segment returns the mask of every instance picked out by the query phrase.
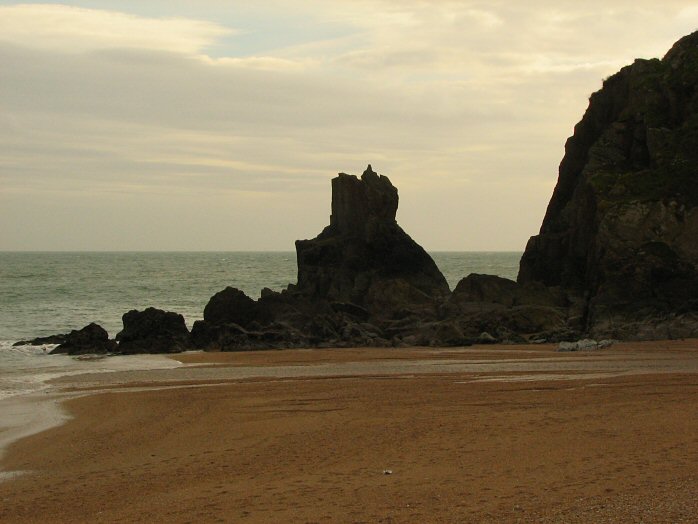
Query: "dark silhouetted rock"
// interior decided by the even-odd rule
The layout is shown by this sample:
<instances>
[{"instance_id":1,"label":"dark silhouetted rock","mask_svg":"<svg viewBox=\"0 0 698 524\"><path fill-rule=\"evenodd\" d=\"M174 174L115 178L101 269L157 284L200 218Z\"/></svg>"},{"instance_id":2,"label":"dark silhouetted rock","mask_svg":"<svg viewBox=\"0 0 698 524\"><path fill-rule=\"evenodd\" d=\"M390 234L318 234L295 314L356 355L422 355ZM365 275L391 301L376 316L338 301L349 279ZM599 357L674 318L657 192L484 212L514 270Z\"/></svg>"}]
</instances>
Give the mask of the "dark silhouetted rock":
<instances>
[{"instance_id":1,"label":"dark silhouetted rock","mask_svg":"<svg viewBox=\"0 0 698 524\"><path fill-rule=\"evenodd\" d=\"M355 318L362 320L368 320L370 317L370 312L364 308L351 303L333 302L331 305L332 309L337 312L345 313Z\"/></svg>"},{"instance_id":2,"label":"dark silhouetted rock","mask_svg":"<svg viewBox=\"0 0 698 524\"><path fill-rule=\"evenodd\" d=\"M539 234L531 238L522 257L518 279L520 283L538 282L550 286L560 286L579 297L576 314L583 328L595 337L632 338L664 338L668 336L698 336L695 318L698 305L698 36L698 31L678 41L662 60L639 60L607 79L602 89L591 96L588 109L566 145L557 183Z\"/></svg>"},{"instance_id":3,"label":"dark silhouetted rock","mask_svg":"<svg viewBox=\"0 0 698 524\"><path fill-rule=\"evenodd\" d=\"M234 351L268 349L280 349L306 347L312 346L307 337L297 329L290 325L281 323L270 324L259 330L247 329L234 323L218 324L213 324L203 321L195 321L192 330L192 337L195 347L208 350L227 351Z\"/></svg>"},{"instance_id":4,"label":"dark silhouetted rock","mask_svg":"<svg viewBox=\"0 0 698 524\"><path fill-rule=\"evenodd\" d=\"M465 338L478 340L484 331L497 340L505 340L525 342L532 340L540 340L553 341L564 340L577 335L571 331L567 323L566 309L535 305L507 307L498 305L488 308L477 308L476 303L471 303L472 307L463 309L461 315L451 317L458 320L459 326Z\"/></svg>"},{"instance_id":5,"label":"dark silhouetted rock","mask_svg":"<svg viewBox=\"0 0 698 524\"><path fill-rule=\"evenodd\" d=\"M372 315L388 315L397 308L430 304L447 296L449 292L447 282L429 255L400 228L395 219L398 203L397 190L386 177L377 175L369 166L360 178L342 173L332 181L332 212L329 225L314 240L297 240L298 280L296 290L309 298L352 304L365 308Z\"/></svg>"},{"instance_id":6,"label":"dark silhouetted rock","mask_svg":"<svg viewBox=\"0 0 698 524\"><path fill-rule=\"evenodd\" d=\"M103 354L115 352L117 348L115 341L109 339L107 331L97 324L92 323L79 330L74 330L65 336L65 340L61 344L51 351L51 354L67 354L72 355L95 354Z\"/></svg>"},{"instance_id":7,"label":"dark silhouetted rock","mask_svg":"<svg viewBox=\"0 0 698 524\"><path fill-rule=\"evenodd\" d=\"M147 353L172 353L191 349L191 342L190 335L182 315L150 307L142 311L132 310L124 314L122 318L124 328L116 337L119 352L124 354Z\"/></svg>"},{"instance_id":8,"label":"dark silhouetted rock","mask_svg":"<svg viewBox=\"0 0 698 524\"><path fill-rule=\"evenodd\" d=\"M360 179L343 173L332 180L332 212L329 225L316 239L296 241L299 281L280 293L265 288L256 302L239 290L229 287L213 296L205 308L203 321L196 321L191 331L193 343L198 348L223 351L249 349L300 347L388 346L401 341L403 337L422 329L422 323L436 320L438 306L450 293L445 279L429 255L398 226L395 219L398 203L397 190L386 177L377 175L369 166ZM439 337L451 343L459 336L445 336Z\"/></svg>"},{"instance_id":9,"label":"dark silhouetted rock","mask_svg":"<svg viewBox=\"0 0 698 524\"><path fill-rule=\"evenodd\" d=\"M204 310L204 320L209 323L218 325L222 324L233 323L242 326L247 326L253 321L258 320L260 309L255 301L249 297L244 292L232 287L228 287L223 290L215 294L209 301Z\"/></svg>"},{"instance_id":10,"label":"dark silhouetted rock","mask_svg":"<svg viewBox=\"0 0 698 524\"><path fill-rule=\"evenodd\" d=\"M290 348L313 345L313 323L318 324L332 310L328 303L317 303L301 297L297 293L287 292L280 293L264 288L260 300L254 301L239 290L228 287L211 298L204 311L204 319L193 324L191 336L195 347L202 349L228 351L250 349Z\"/></svg>"},{"instance_id":11,"label":"dark silhouetted rock","mask_svg":"<svg viewBox=\"0 0 698 524\"><path fill-rule=\"evenodd\" d=\"M507 306L513 306L516 301L516 295L519 287L516 282L499 276L479 274L470 274L459 282L454 290L452 299L458 300L464 302L488 302L501 304Z\"/></svg>"},{"instance_id":12,"label":"dark silhouetted rock","mask_svg":"<svg viewBox=\"0 0 698 524\"><path fill-rule=\"evenodd\" d=\"M558 288L549 288L539 283L519 284L511 280L492 275L470 274L458 283L451 296L443 305L441 316L445 318L456 319L465 338L472 339L479 343L492 343L488 336L481 342L481 334L486 333L497 341L564 340L577 335L574 322L569 316L568 300L564 292Z\"/></svg>"}]
</instances>

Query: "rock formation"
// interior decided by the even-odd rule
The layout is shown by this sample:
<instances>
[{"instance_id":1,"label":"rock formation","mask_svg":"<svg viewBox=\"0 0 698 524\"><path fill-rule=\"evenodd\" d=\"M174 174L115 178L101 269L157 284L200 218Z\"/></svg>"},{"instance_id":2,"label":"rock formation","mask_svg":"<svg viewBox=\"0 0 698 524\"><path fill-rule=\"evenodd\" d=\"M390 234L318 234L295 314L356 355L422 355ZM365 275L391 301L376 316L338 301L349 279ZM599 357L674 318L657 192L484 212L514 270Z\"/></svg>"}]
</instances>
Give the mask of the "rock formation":
<instances>
[{"instance_id":1,"label":"rock formation","mask_svg":"<svg viewBox=\"0 0 698 524\"><path fill-rule=\"evenodd\" d=\"M297 306L303 306L295 297L288 293L278 293L265 289L257 302L236 288L228 287L212 296L204 310L204 319L194 323L192 330L192 338L194 346L201 349L239 350L254 349L301 347L311 345L308 339L300 330L309 315L303 315Z\"/></svg>"},{"instance_id":2,"label":"rock formation","mask_svg":"<svg viewBox=\"0 0 698 524\"><path fill-rule=\"evenodd\" d=\"M18 341L13 344L13 347L30 345L31 346L49 345L56 344L61 344L65 342L68 334L56 334L52 335L43 337L39 337L29 340L24 340Z\"/></svg>"},{"instance_id":3,"label":"rock formation","mask_svg":"<svg viewBox=\"0 0 698 524\"><path fill-rule=\"evenodd\" d=\"M186 326L183 315L150 307L142 311L132 310L124 314L122 318L124 328L116 337L118 344L118 352L123 354L146 353L170 353L183 351L191 348L190 334Z\"/></svg>"},{"instance_id":4,"label":"rock formation","mask_svg":"<svg viewBox=\"0 0 698 524\"><path fill-rule=\"evenodd\" d=\"M332 198L330 223L314 240L297 240L298 281L297 290L307 296L337 302L349 303L364 307L375 315L381 313L390 314L394 309L421 305L442 299L449 294L448 284L430 256L400 228L396 221L399 194L387 177L375 173L369 165L360 178L342 173L332 181Z\"/></svg>"},{"instance_id":5,"label":"rock formation","mask_svg":"<svg viewBox=\"0 0 698 524\"><path fill-rule=\"evenodd\" d=\"M571 314L578 318L580 328L596 336L619 338L666 338L698 335L698 121L698 36L697 32L678 41L662 60L637 60L606 80L601 90L591 96L588 109L566 144L558 180L539 234L530 239L520 264L519 283L539 282L549 286L561 286L577 299L577 311Z\"/></svg>"},{"instance_id":6,"label":"rock formation","mask_svg":"<svg viewBox=\"0 0 698 524\"><path fill-rule=\"evenodd\" d=\"M67 354L71 355L94 354L101 354L112 353L116 351L117 345L113 340L109 340L107 331L97 324L92 323L79 330L74 330L65 336L65 340L59 345L51 351L51 354Z\"/></svg>"},{"instance_id":7,"label":"rock formation","mask_svg":"<svg viewBox=\"0 0 698 524\"><path fill-rule=\"evenodd\" d=\"M315 346L384 346L402 344L404 339L428 328L430 334L422 339L435 344L447 336L450 343L469 343L464 337L438 329L437 309L450 293L447 282L429 255L400 228L395 220L398 203L397 190L386 177L376 174L369 166L360 178L342 173L332 180L332 198L330 223L314 240L297 240L298 282L280 293L265 289L259 300L254 301L238 290L230 287L213 296L204 310L204 320L195 322L191 334L196 347L221 350Z\"/></svg>"},{"instance_id":8,"label":"rock formation","mask_svg":"<svg viewBox=\"0 0 698 524\"><path fill-rule=\"evenodd\" d=\"M466 338L480 342L485 340L503 342L550 341L566 340L577 337L578 333L568 325L568 303L566 295L560 288L549 288L539 283L519 284L514 281L491 275L471 274L460 281L443 307L443 317L455 321Z\"/></svg>"}]
</instances>

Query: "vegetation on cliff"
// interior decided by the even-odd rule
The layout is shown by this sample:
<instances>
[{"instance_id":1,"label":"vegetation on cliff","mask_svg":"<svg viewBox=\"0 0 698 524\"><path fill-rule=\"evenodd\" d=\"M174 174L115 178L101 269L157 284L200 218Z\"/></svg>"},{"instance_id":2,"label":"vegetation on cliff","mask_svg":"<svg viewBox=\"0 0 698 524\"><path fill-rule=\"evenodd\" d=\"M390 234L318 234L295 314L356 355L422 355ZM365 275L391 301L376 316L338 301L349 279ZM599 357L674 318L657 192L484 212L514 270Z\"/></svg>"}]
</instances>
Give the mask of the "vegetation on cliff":
<instances>
[{"instance_id":1,"label":"vegetation on cliff","mask_svg":"<svg viewBox=\"0 0 698 524\"><path fill-rule=\"evenodd\" d=\"M679 40L662 60L637 60L604 81L603 88L591 96L588 109L566 144L558 181L539 234L531 238L521 261L519 282L541 282L549 286L562 286L583 298L583 323L586 330L615 331L620 337L627 334L616 326L632 317L653 318L656 325L659 317L693 311L698 290L698 36L698 31Z\"/></svg>"}]
</instances>

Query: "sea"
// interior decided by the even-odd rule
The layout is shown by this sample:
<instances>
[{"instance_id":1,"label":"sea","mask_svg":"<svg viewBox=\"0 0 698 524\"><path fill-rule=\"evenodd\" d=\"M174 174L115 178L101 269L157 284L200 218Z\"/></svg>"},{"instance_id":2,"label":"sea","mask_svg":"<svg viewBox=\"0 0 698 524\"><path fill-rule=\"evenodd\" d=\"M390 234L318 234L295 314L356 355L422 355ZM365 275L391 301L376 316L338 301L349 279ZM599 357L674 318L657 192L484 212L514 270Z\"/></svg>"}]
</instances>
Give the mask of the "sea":
<instances>
[{"instance_id":1,"label":"sea","mask_svg":"<svg viewBox=\"0 0 698 524\"><path fill-rule=\"evenodd\" d=\"M203 318L203 309L212 295L230 285L240 289L253 298L258 298L263 287L279 291L297 280L296 252L0 252L0 399L36 392L48 388L47 380L71 374L169 366L175 361L145 357L117 357L88 361L62 355L47 355L53 346L12 346L15 342L79 329L92 322L100 323L113 338L122 328L121 317L128 310L152 307L181 313L190 329L194 321ZM431 255L453 289L459 280L470 273L485 273L516 279L521 252L432 252Z\"/></svg>"}]
</instances>

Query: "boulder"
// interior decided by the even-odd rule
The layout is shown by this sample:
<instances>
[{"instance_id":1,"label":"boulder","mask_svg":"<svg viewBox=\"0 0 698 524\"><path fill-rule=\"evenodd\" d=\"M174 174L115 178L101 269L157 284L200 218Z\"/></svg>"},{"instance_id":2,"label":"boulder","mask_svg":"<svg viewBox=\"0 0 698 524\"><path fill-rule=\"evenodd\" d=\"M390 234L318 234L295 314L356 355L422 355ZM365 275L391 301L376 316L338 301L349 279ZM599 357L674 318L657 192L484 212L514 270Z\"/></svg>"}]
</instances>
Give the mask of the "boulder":
<instances>
[{"instance_id":1,"label":"boulder","mask_svg":"<svg viewBox=\"0 0 698 524\"><path fill-rule=\"evenodd\" d=\"M515 281L492 275L470 274L458 283L451 296L443 305L440 312L441 317L445 319L456 319L466 338L481 341L483 332L488 335L481 342L491 343L495 340L521 341L532 340L560 340L570 336L570 332L576 335L576 331L571 324L565 293L560 288L549 288L539 283L519 284Z\"/></svg>"},{"instance_id":2,"label":"boulder","mask_svg":"<svg viewBox=\"0 0 698 524\"><path fill-rule=\"evenodd\" d=\"M142 311L132 310L124 314L122 318L124 328L116 337L119 352L124 354L145 353L171 353L183 351L192 348L191 338L182 315L150 307Z\"/></svg>"},{"instance_id":3,"label":"boulder","mask_svg":"<svg viewBox=\"0 0 698 524\"><path fill-rule=\"evenodd\" d=\"M198 320L193 323L191 334L191 339L193 347L199 349L223 351L228 347L235 348L239 347L239 342L247 332L242 326L233 323L221 324L215 324L202 320Z\"/></svg>"},{"instance_id":4,"label":"boulder","mask_svg":"<svg viewBox=\"0 0 698 524\"><path fill-rule=\"evenodd\" d=\"M247 326L252 322L259 319L259 313L260 309L255 301L249 297L244 292L232 287L226 287L225 289L215 294L209 301L204 309L203 315L206 322L217 325L232 323L242 326Z\"/></svg>"},{"instance_id":5,"label":"boulder","mask_svg":"<svg viewBox=\"0 0 698 524\"><path fill-rule=\"evenodd\" d=\"M286 290L280 293L265 288L256 302L237 289L229 287L213 296L205 308L203 320L195 322L192 328L192 341L196 348L208 350L233 351L248 349L268 349L313 346L327 340L333 340L339 337L337 330L343 317L360 318L364 316L365 310L350 304L330 303L326 301L312 299L299 293L289 286L290 290Z\"/></svg>"},{"instance_id":6,"label":"boulder","mask_svg":"<svg viewBox=\"0 0 698 524\"><path fill-rule=\"evenodd\" d=\"M614 332L625 338L662 338L671 330L698 337L698 326L693 319L698 307L698 133L698 36L696 32L678 41L662 60L638 60L604 81L602 89L591 96L587 111L566 144L558 180L539 233L530 239L521 260L518 282L560 286L583 303L578 312L581 328L598 336L615 336ZM634 335L631 326L639 321L643 326L642 335Z\"/></svg>"},{"instance_id":7,"label":"boulder","mask_svg":"<svg viewBox=\"0 0 698 524\"><path fill-rule=\"evenodd\" d=\"M51 354L67 354L72 355L95 354L103 354L115 352L117 349L117 345L113 340L109 340L107 331L96 323L92 323L79 330L74 330L67 334L64 341L51 351Z\"/></svg>"},{"instance_id":8,"label":"boulder","mask_svg":"<svg viewBox=\"0 0 698 524\"><path fill-rule=\"evenodd\" d=\"M523 284L498 276L482 274L470 274L457 283L448 303L456 307L471 304L477 304L481 310L488 304L496 304L507 307L522 306L540 306L564 308L569 305L569 301L563 289L555 287L548 287L539 282L532 282Z\"/></svg>"},{"instance_id":9,"label":"boulder","mask_svg":"<svg viewBox=\"0 0 698 524\"><path fill-rule=\"evenodd\" d=\"M516 297L518 286L516 282L502 277L491 275L473 273L459 281L454 290L451 300L462 302L483 302L496 303L511 307L516 303Z\"/></svg>"}]
</instances>

